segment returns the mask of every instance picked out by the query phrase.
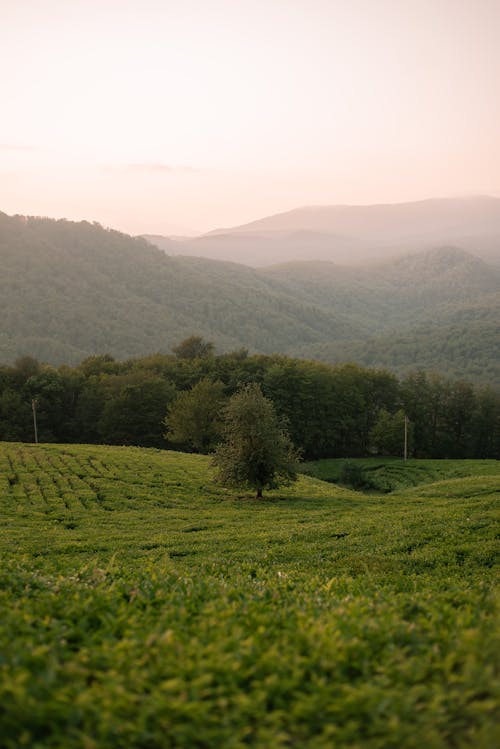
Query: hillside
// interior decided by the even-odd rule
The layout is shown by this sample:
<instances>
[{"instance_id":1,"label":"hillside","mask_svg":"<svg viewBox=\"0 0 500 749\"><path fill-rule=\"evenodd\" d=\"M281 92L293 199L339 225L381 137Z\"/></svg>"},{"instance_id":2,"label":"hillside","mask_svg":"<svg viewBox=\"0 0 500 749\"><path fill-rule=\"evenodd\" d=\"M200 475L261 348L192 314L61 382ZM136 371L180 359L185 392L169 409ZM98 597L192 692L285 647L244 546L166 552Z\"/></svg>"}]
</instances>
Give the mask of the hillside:
<instances>
[{"instance_id":1,"label":"hillside","mask_svg":"<svg viewBox=\"0 0 500 749\"><path fill-rule=\"evenodd\" d=\"M289 263L259 270L241 265L198 258L168 256L145 241L86 222L77 223L0 215L0 362L10 362L26 352L51 363L76 363L88 355L107 352L121 358L168 350L176 343L195 332L214 342L221 351L245 347L252 351L317 357L332 362L351 360L367 365L386 366L401 371L418 365L489 383L499 383L500 270L459 249L445 248L358 267L342 266L327 262Z\"/></svg>"},{"instance_id":2,"label":"hillside","mask_svg":"<svg viewBox=\"0 0 500 749\"><path fill-rule=\"evenodd\" d=\"M399 256L406 253L425 251L441 245L453 245L473 253L494 264L500 265L500 198L482 197L434 199L398 204L313 206L301 208L266 217L241 226L219 229L197 238L178 242L160 236L150 239L165 251L176 254L201 256L221 260L230 260L257 266L300 260L323 260L348 263Z\"/></svg>"},{"instance_id":3,"label":"hillside","mask_svg":"<svg viewBox=\"0 0 500 749\"><path fill-rule=\"evenodd\" d=\"M485 304L487 308L498 306L497 294L500 290L500 269L493 268L480 259L456 248L440 248L428 252L408 255L389 261L367 264L362 267L340 266L327 262L289 263L264 269L260 272L267 278L273 280L280 289L311 299L324 309L348 311L356 317L360 315L364 323L372 324L375 330L385 327L396 326L430 316L434 319L445 313L448 304L460 309L465 305Z\"/></svg>"},{"instance_id":4,"label":"hillside","mask_svg":"<svg viewBox=\"0 0 500 749\"><path fill-rule=\"evenodd\" d=\"M337 342L303 347L300 352L303 356L327 362L338 361L353 361L364 366L387 368L400 375L408 370L410 362L415 369L445 372L451 377L490 384L498 388L500 381L500 327L498 321L499 308L496 307L496 320L486 321L476 321L463 325L445 325L437 321L432 324L412 327L406 332L397 331L367 339L357 339L347 342Z\"/></svg>"},{"instance_id":5,"label":"hillside","mask_svg":"<svg viewBox=\"0 0 500 749\"><path fill-rule=\"evenodd\" d=\"M85 222L77 223L34 218L11 217L1 214L0 219L0 259L2 270L0 281L0 360L7 361L27 352L53 363L74 363L91 354L106 352L122 357L144 354L159 350L168 351L172 345L195 332L216 341L224 349L246 346L256 350L271 352L292 346L295 340L319 342L332 333L340 339L352 335L355 329L349 321L325 312L311 302L298 303L294 297L273 287L272 283L251 269L233 264L167 256L147 242Z\"/></svg>"},{"instance_id":6,"label":"hillside","mask_svg":"<svg viewBox=\"0 0 500 749\"><path fill-rule=\"evenodd\" d=\"M0 735L6 749L22 746L108 749L156 747L305 747L351 749L413 749L424 735L432 748L491 749L498 724L498 610L494 499L500 483L492 461L468 461L466 476L426 483L391 495L364 495L308 477L260 502L214 484L207 458L164 451L73 445L22 445L0 443L0 531L1 681Z\"/></svg>"},{"instance_id":7,"label":"hillside","mask_svg":"<svg viewBox=\"0 0 500 749\"><path fill-rule=\"evenodd\" d=\"M266 276L272 277L298 295L305 293L326 311L346 314L369 334L343 341L334 339L318 344L301 346L295 353L329 362L354 361L365 366L385 367L399 373L406 372L410 364L416 368L446 372L452 376L500 384L500 272L477 258L452 247L435 251L403 257L391 262L378 263L363 269L341 268L325 263L300 263L274 267L266 270Z\"/></svg>"}]
</instances>

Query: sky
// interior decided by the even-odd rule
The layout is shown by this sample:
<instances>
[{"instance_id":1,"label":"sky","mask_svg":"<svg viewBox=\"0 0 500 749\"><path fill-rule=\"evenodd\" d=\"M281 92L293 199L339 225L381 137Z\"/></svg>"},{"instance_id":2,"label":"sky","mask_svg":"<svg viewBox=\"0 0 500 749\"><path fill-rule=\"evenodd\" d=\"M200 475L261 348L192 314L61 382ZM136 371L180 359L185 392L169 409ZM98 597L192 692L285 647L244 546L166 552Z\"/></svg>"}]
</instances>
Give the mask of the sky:
<instances>
[{"instance_id":1,"label":"sky","mask_svg":"<svg viewBox=\"0 0 500 749\"><path fill-rule=\"evenodd\" d=\"M129 233L185 233L236 225L303 205L381 203L478 194L500 195L500 0L0 0L0 56L2 113L0 119L0 212L94 220Z\"/></svg>"}]
</instances>

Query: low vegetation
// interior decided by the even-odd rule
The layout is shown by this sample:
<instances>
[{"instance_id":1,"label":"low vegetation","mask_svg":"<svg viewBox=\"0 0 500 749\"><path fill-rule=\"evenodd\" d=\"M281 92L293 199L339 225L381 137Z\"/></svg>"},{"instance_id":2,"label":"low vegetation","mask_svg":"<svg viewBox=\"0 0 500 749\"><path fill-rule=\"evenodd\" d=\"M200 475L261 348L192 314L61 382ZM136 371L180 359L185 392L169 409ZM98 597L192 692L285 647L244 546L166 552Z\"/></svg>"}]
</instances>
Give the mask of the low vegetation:
<instances>
[{"instance_id":1,"label":"low vegetation","mask_svg":"<svg viewBox=\"0 0 500 749\"><path fill-rule=\"evenodd\" d=\"M500 472L500 463L496 460L410 460L404 461L400 458L366 458L346 461L341 459L327 459L302 463L301 470L304 474L318 478L324 481L337 484L352 485L351 474L363 477L357 488L365 488L384 493L392 492L425 484L433 484L437 482L476 476L497 476Z\"/></svg>"},{"instance_id":2,"label":"low vegetation","mask_svg":"<svg viewBox=\"0 0 500 749\"><path fill-rule=\"evenodd\" d=\"M265 501L214 484L207 457L125 447L9 444L0 445L0 610L0 733L5 749L24 747L72 749L199 748L284 747L390 749L429 748L489 749L499 743L499 616L496 588L496 522L500 472L494 461L440 462L426 461L427 479L385 495L359 493L303 475L292 487L271 492ZM400 481L419 464L398 462Z\"/></svg>"}]
</instances>

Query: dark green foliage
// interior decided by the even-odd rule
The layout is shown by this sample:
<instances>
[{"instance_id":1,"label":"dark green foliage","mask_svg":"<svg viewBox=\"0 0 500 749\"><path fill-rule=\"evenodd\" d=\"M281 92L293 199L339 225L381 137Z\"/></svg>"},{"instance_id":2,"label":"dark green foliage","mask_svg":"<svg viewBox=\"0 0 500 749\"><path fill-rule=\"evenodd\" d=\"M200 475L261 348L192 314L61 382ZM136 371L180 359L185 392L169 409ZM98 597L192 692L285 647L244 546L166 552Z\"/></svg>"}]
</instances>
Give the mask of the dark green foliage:
<instances>
[{"instance_id":1,"label":"dark green foliage","mask_svg":"<svg viewBox=\"0 0 500 749\"><path fill-rule=\"evenodd\" d=\"M210 342L205 342L202 337L193 335L187 338L175 346L172 347L172 350L176 356L182 359L195 359L206 358L214 353L214 344Z\"/></svg>"},{"instance_id":2,"label":"dark green foliage","mask_svg":"<svg viewBox=\"0 0 500 749\"><path fill-rule=\"evenodd\" d=\"M373 452L381 455L404 456L405 416L404 411L400 409L396 413L390 414L386 409L381 409L376 422L373 427L370 433L371 448ZM411 422L407 421L406 427L407 441L407 455L411 455L413 451L413 426Z\"/></svg>"},{"instance_id":3,"label":"dark green foliage","mask_svg":"<svg viewBox=\"0 0 500 749\"><path fill-rule=\"evenodd\" d=\"M405 461L401 458L363 458L346 461L339 459L328 459L302 463L300 471L329 483L340 483L342 472L347 462L351 468L356 466L364 476L369 486L376 491L386 493L438 482L443 482L450 479L461 479L470 475L483 476L494 476L498 474L499 468L498 462L494 460L448 460L444 459L434 460L410 459Z\"/></svg>"},{"instance_id":4,"label":"dark green foliage","mask_svg":"<svg viewBox=\"0 0 500 749\"><path fill-rule=\"evenodd\" d=\"M471 431L471 442L477 455L500 458L500 397L489 388L485 388L476 394L476 401L472 416Z\"/></svg>"},{"instance_id":5,"label":"dark green foliage","mask_svg":"<svg viewBox=\"0 0 500 749\"><path fill-rule=\"evenodd\" d=\"M16 378L21 382L24 383L32 377L34 377L40 374L41 366L37 359L28 355L20 357L14 362L14 370Z\"/></svg>"},{"instance_id":6,"label":"dark green foliage","mask_svg":"<svg viewBox=\"0 0 500 749\"><path fill-rule=\"evenodd\" d=\"M3 388L0 394L0 435L3 440L14 441L34 441L34 434L32 420L32 411L29 398L23 396L20 391L7 386Z\"/></svg>"},{"instance_id":7,"label":"dark green foliage","mask_svg":"<svg viewBox=\"0 0 500 749\"><path fill-rule=\"evenodd\" d=\"M191 421L190 434L196 436L197 422L201 428L198 437L177 431L177 436L188 449L210 450L217 440L217 419L219 391L230 397L245 384L256 383L273 403L278 415L286 420L292 442L300 448L307 459L330 457L360 457L374 452L373 429L385 411L386 435L395 434L389 450L398 453L398 411L403 407L410 420L410 448L416 457L500 457L500 395L490 388L478 389L463 381L453 382L433 373L413 372L400 382L389 371L364 369L355 365L331 366L279 356L244 356L229 354L192 359L156 354L145 358L118 361L109 356L87 358L76 368L37 365L36 374L30 369L20 373L18 367L0 367L0 439L33 441L31 400L36 397L41 441L129 444L164 447L165 413L176 397L180 408ZM210 384L194 390L202 380L222 383L214 389Z\"/></svg>"},{"instance_id":8,"label":"dark green foliage","mask_svg":"<svg viewBox=\"0 0 500 749\"><path fill-rule=\"evenodd\" d=\"M367 489L371 487L371 484L361 464L351 461L344 461L340 469L339 480L341 484L345 485L357 490Z\"/></svg>"},{"instance_id":9,"label":"dark green foliage","mask_svg":"<svg viewBox=\"0 0 500 749\"><path fill-rule=\"evenodd\" d=\"M207 453L214 447L220 437L222 424L221 413L224 403L224 384L220 381L213 381L208 378L204 378L194 385L190 390L178 393L176 398L169 408L165 423L167 430L165 437L170 443L188 446L201 453Z\"/></svg>"},{"instance_id":10,"label":"dark green foliage","mask_svg":"<svg viewBox=\"0 0 500 749\"><path fill-rule=\"evenodd\" d=\"M278 412L287 418L293 442L303 449L306 456L321 457L331 455L333 450L336 455L361 455L366 453L369 447L369 433L376 419L380 408L393 408L398 396L398 385L396 377L388 372L364 370L354 365L345 365L333 367L314 362L295 360L284 357L276 357L270 361L262 381L263 392L274 402Z\"/></svg>"},{"instance_id":11,"label":"dark green foliage","mask_svg":"<svg viewBox=\"0 0 500 749\"><path fill-rule=\"evenodd\" d=\"M424 462L441 466L437 480L387 496L362 495L303 476L289 489L271 493L267 503L244 503L212 482L205 457L116 447L0 445L0 611L0 737L4 748L71 749L221 749L310 747L316 749L420 749L423 740L434 749L490 749L498 744L499 652L495 499L499 486L498 462ZM401 473L421 462L396 461ZM449 478L461 465L463 478Z\"/></svg>"},{"instance_id":12,"label":"dark green foliage","mask_svg":"<svg viewBox=\"0 0 500 749\"><path fill-rule=\"evenodd\" d=\"M148 447L162 447L164 443L162 431L165 410L175 397L176 390L173 384L158 377L141 378L139 382L126 385L106 401L99 422L99 432L103 440L108 443L128 445L138 445Z\"/></svg>"},{"instance_id":13,"label":"dark green foliage","mask_svg":"<svg viewBox=\"0 0 500 749\"><path fill-rule=\"evenodd\" d=\"M401 383L401 396L405 411L413 425L414 451L417 457L446 457L465 458L473 454L479 457L499 457L500 443L494 448L491 440L487 440L489 447L487 452L474 452L482 439L487 438L485 432L480 435L481 431L487 429L488 422L493 434L498 434L498 412L491 401L493 409L490 419L483 419L486 415L470 383L461 381L451 382L438 375L420 371L409 374ZM483 425L480 432L476 431L479 420Z\"/></svg>"},{"instance_id":14,"label":"dark green foliage","mask_svg":"<svg viewBox=\"0 0 500 749\"><path fill-rule=\"evenodd\" d=\"M223 412L222 443L218 446L213 459L218 472L218 480L224 485L240 487L249 487L256 490L258 497L262 497L262 493L265 488L275 488L295 480L299 455L291 442L282 419L278 419L272 402L263 396L259 385L251 384L244 387L232 397Z\"/></svg>"}]
</instances>

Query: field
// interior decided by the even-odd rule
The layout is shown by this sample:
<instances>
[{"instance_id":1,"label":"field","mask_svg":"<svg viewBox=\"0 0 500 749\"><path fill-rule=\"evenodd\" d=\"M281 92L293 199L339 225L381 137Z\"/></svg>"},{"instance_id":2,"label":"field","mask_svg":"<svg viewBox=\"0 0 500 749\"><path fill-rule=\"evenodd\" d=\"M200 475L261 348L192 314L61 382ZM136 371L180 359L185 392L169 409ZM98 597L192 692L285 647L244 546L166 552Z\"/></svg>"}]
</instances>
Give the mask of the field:
<instances>
[{"instance_id":1,"label":"field","mask_svg":"<svg viewBox=\"0 0 500 749\"><path fill-rule=\"evenodd\" d=\"M366 458L348 461L361 467L372 489L382 493L391 492L424 484L429 484L444 480L477 476L500 476L500 463L495 460L419 460L411 459L404 461L400 458ZM333 483L341 483L341 470L346 461L342 459L324 459L316 461L303 463L302 469L305 474Z\"/></svg>"},{"instance_id":2,"label":"field","mask_svg":"<svg viewBox=\"0 0 500 749\"><path fill-rule=\"evenodd\" d=\"M207 458L153 450L88 446L0 444L0 734L3 748L161 749L241 749L248 747L331 749L486 748L500 746L499 611L497 554L500 465L493 461L424 461L376 469L398 475L396 492L361 494L309 476L259 501L214 485ZM321 465L305 467L331 480L338 475Z\"/></svg>"}]
</instances>

